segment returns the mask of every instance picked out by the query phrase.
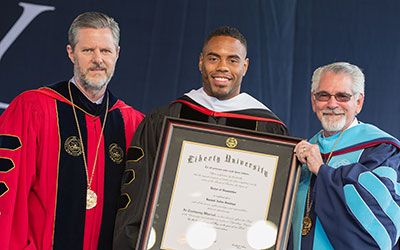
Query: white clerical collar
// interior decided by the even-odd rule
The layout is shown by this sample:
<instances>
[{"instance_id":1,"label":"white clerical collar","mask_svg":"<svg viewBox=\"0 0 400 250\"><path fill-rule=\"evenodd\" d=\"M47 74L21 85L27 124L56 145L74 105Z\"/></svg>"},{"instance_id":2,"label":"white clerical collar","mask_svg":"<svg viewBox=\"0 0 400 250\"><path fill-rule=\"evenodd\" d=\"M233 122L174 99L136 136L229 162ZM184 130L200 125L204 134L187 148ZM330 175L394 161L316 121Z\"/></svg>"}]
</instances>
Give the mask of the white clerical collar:
<instances>
[{"instance_id":1,"label":"white clerical collar","mask_svg":"<svg viewBox=\"0 0 400 250\"><path fill-rule=\"evenodd\" d=\"M81 90L77 84L74 79L74 77L72 77L71 81L81 92L87 99L93 103L97 104L101 104L104 97L104 95L96 101L94 102Z\"/></svg>"},{"instance_id":2,"label":"white clerical collar","mask_svg":"<svg viewBox=\"0 0 400 250\"><path fill-rule=\"evenodd\" d=\"M243 110L250 109L259 109L270 110L263 104L251 96L245 93L241 93L233 98L226 100L220 100L214 97L207 95L203 89L203 88L196 89L184 94L206 108L216 112L222 112Z\"/></svg>"}]
</instances>

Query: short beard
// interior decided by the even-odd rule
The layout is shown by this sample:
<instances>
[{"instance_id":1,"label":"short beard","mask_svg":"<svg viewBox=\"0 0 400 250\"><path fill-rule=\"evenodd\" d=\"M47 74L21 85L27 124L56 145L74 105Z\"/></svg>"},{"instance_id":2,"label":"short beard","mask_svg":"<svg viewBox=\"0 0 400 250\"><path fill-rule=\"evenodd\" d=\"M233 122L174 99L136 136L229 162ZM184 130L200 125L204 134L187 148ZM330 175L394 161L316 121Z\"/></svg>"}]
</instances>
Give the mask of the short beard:
<instances>
[{"instance_id":1,"label":"short beard","mask_svg":"<svg viewBox=\"0 0 400 250\"><path fill-rule=\"evenodd\" d=\"M95 95L100 92L107 86L113 75L112 71L110 75L105 74L107 75L102 79L96 82L93 81L87 78L85 74L81 71L78 63L77 62L74 66L74 72L78 79L78 81L82 88L87 92L93 95ZM99 67L103 68L103 67L99 65L95 65L91 67Z\"/></svg>"},{"instance_id":2,"label":"short beard","mask_svg":"<svg viewBox=\"0 0 400 250\"><path fill-rule=\"evenodd\" d=\"M323 114L326 113L343 114L343 116L338 119L335 117L331 118L324 115L322 115L321 122L323 129L329 132L336 132L340 131L344 129L346 125L346 121L345 112L343 111L337 112L339 111L329 110L323 110L322 112Z\"/></svg>"}]
</instances>

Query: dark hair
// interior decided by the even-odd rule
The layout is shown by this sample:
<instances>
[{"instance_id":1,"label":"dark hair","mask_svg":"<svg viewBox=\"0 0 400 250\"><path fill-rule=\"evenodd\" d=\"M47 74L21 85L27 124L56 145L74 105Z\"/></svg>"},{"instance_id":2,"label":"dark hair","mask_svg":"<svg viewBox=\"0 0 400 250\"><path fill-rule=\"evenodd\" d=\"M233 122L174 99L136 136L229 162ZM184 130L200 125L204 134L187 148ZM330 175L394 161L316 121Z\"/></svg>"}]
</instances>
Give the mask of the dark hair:
<instances>
[{"instance_id":1,"label":"dark hair","mask_svg":"<svg viewBox=\"0 0 400 250\"><path fill-rule=\"evenodd\" d=\"M79 28L93 28L97 29L104 28L109 28L113 34L114 44L116 48L118 47L120 35L120 30L118 24L114 19L110 17L105 14L97 12L87 12L81 14L75 18L71 25L69 29L68 34L69 43L73 50L77 42L77 36Z\"/></svg>"},{"instance_id":2,"label":"dark hair","mask_svg":"<svg viewBox=\"0 0 400 250\"><path fill-rule=\"evenodd\" d=\"M210 33L209 34L206 38L204 42L203 47L205 47L210 40L214 37L219 36L228 36L233 38L239 40L246 50L247 52L247 42L245 38L240 32L237 28L232 27L228 26L223 26L217 28Z\"/></svg>"}]
</instances>

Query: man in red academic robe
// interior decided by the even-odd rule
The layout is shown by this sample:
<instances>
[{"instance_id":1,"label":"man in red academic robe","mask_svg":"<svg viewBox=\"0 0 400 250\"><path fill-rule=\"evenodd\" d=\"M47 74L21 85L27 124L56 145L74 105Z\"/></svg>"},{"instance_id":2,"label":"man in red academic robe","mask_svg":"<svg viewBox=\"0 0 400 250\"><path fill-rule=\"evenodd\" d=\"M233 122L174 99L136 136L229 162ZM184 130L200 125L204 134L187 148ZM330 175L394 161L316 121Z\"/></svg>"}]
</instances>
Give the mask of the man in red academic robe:
<instances>
[{"instance_id":1,"label":"man in red academic robe","mask_svg":"<svg viewBox=\"0 0 400 250\"><path fill-rule=\"evenodd\" d=\"M124 171L126 153L136 128L144 116L113 95L107 88L108 84L112 77L119 52L119 26L113 19L101 13L89 12L76 17L69 30L68 55L74 65L74 75L72 79L42 88L25 92L16 97L0 118L0 249L110 249L112 245L112 238L122 175Z\"/></svg>"}]
</instances>

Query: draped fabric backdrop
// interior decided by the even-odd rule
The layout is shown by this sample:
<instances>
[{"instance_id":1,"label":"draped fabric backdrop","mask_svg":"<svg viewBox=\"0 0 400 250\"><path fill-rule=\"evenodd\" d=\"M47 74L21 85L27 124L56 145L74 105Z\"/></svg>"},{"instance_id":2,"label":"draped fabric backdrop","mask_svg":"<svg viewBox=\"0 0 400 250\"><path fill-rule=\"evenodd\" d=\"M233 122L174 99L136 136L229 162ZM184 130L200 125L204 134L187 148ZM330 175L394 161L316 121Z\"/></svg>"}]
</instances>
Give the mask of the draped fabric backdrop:
<instances>
[{"instance_id":1,"label":"draped fabric backdrop","mask_svg":"<svg viewBox=\"0 0 400 250\"><path fill-rule=\"evenodd\" d=\"M119 22L121 30L121 51L114 78L110 83L110 88L115 94L140 111L147 113L157 106L164 105L192 89L201 87L201 79L198 67L198 60L204 38L214 28L224 25L236 26L248 40L249 69L242 85L242 90L254 96L275 112L290 129L291 135L308 138L321 128L311 108L310 99L310 80L313 71L316 67L336 61L346 61L359 65L366 75L366 98L363 110L359 116L362 121L375 124L395 136L400 137L400 118L397 114L400 104L398 79L400 79L400 1L394 0L203 0L117 0L113 1L99 0L94 1L84 0L31 0L24 2L13 0L2 0L0 20L0 106L11 102L14 97L23 91L70 78L73 73L73 67L66 54L67 32L70 24L77 15L86 11L100 11L112 16Z\"/></svg>"}]
</instances>

